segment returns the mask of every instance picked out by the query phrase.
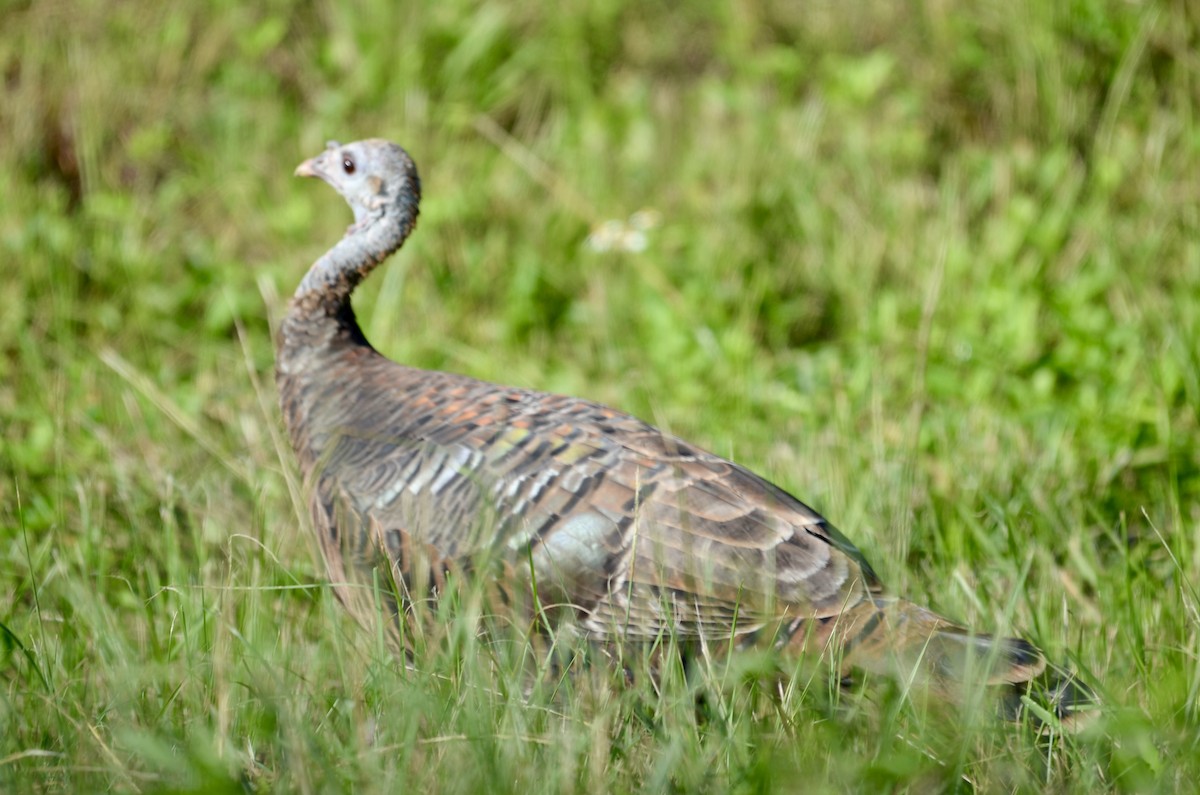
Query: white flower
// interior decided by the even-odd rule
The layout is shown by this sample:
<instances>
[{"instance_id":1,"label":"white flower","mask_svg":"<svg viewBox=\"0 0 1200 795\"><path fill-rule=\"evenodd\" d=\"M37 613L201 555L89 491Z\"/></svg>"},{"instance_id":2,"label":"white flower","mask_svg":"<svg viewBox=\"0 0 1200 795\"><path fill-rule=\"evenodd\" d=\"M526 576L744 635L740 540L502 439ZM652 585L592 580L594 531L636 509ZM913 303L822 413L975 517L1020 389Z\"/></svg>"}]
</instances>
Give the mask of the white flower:
<instances>
[{"instance_id":1,"label":"white flower","mask_svg":"<svg viewBox=\"0 0 1200 795\"><path fill-rule=\"evenodd\" d=\"M649 243L648 230L658 225L661 216L655 209L641 209L631 215L627 221L615 220L607 220L595 226L584 242L590 250L597 252L617 251L635 253L645 251Z\"/></svg>"}]
</instances>

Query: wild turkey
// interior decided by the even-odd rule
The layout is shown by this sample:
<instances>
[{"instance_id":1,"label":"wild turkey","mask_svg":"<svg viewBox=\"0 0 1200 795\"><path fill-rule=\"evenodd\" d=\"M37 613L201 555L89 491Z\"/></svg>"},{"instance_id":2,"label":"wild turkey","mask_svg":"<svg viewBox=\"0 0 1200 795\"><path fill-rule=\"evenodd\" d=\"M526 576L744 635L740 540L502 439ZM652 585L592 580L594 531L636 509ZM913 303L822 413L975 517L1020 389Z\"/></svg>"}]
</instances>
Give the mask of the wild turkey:
<instances>
[{"instance_id":1,"label":"wild turkey","mask_svg":"<svg viewBox=\"0 0 1200 795\"><path fill-rule=\"evenodd\" d=\"M833 649L845 667L908 677L917 674L939 691L950 691L968 668L987 666L991 683L1015 686L1041 678L1043 696L1066 722L1091 695L1068 676L1047 676L1044 656L1025 640L976 634L912 602L888 594L858 548L814 510L748 470L666 434L645 422L594 402L401 366L374 351L357 325L350 298L357 285L404 242L416 223L421 185L411 157L396 144L374 138L346 145L330 142L324 152L298 166L296 175L324 179L348 201L355 219L343 238L311 266L291 301L278 336L277 377L283 414L309 494L312 518L337 595L356 616L367 623L378 615L381 589L390 612L401 613L409 594L437 592L450 569L470 570L481 555L498 562L506 601L537 588L536 602L568 612L586 637L600 642L652 640L665 632L710 643L771 644L783 650Z\"/></svg>"}]
</instances>

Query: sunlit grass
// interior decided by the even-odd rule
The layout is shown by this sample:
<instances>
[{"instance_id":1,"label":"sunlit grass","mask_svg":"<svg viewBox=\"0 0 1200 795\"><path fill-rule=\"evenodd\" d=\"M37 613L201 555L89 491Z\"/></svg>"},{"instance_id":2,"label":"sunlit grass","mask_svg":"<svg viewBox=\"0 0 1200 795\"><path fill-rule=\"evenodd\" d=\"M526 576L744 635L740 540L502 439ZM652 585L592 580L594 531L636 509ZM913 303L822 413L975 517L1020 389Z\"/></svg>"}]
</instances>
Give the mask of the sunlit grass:
<instances>
[{"instance_id":1,"label":"sunlit grass","mask_svg":"<svg viewBox=\"0 0 1200 795\"><path fill-rule=\"evenodd\" d=\"M1186 6L1086 0L1064 4L731 3L723 10L599 1L563 14L505 2L352 6L33 3L0 10L0 568L0 790L552 792L671 791L1191 791L1199 775L1200 619L1200 206L1196 18ZM426 197L417 234L356 300L362 324L377 347L407 363L589 397L624 408L769 476L819 509L853 538L891 586L984 630L1016 627L1098 685L1107 712L1078 738L1050 738L907 695L897 683L872 680L843 693L821 666L750 656L630 679L601 657L558 677L539 663L523 628L479 637L471 614L446 616L412 668L397 664L381 639L351 622L325 585L273 404L271 324L306 267L350 221L336 197L289 175L328 138L396 138L417 158ZM656 219L640 247L588 245L589 235L648 209Z\"/></svg>"}]
</instances>

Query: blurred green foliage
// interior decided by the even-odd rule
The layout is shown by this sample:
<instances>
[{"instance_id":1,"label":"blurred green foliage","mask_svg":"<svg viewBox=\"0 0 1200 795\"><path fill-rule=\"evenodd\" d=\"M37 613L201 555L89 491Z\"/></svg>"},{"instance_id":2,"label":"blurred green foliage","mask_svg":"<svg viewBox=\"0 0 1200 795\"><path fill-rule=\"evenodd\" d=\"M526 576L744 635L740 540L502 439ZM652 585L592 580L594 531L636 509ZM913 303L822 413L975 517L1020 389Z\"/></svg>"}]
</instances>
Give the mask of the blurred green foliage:
<instances>
[{"instance_id":1,"label":"blurred green foliage","mask_svg":"<svg viewBox=\"0 0 1200 795\"><path fill-rule=\"evenodd\" d=\"M561 792L660 791L1191 791L1197 778L1200 532L1200 108L1200 15L1190 2L890 2L578 3L562 8L515 2L178 4L79 2L0 3L0 604L0 790L368 790ZM526 694L518 661L453 633L416 671L404 671L336 609L291 493L273 398L270 324L305 268L349 223L336 197L289 175L329 137L398 139L417 158L426 192L418 234L357 298L361 322L378 348L407 363L594 398L634 412L768 475L818 507L858 541L890 584L986 629L1012 622L1098 681L1110 711L1081 739L1045 743L1018 729L962 726L882 682L850 695L792 683L781 696L752 673L733 685L666 681L660 693L594 677ZM642 251L592 251L589 233L647 207L658 216Z\"/></svg>"}]
</instances>

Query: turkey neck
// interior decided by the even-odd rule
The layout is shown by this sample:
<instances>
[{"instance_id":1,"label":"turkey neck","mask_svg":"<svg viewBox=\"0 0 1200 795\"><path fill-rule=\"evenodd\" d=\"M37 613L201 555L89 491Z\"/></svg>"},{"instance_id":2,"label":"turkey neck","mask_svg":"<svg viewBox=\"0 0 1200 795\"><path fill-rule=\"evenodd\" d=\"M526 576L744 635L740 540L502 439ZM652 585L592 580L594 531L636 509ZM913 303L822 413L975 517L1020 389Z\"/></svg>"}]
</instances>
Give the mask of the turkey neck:
<instances>
[{"instance_id":1,"label":"turkey neck","mask_svg":"<svg viewBox=\"0 0 1200 795\"><path fill-rule=\"evenodd\" d=\"M294 375L310 363L315 364L327 354L348 347L370 347L357 322L351 303L351 293L366 276L402 245L415 225L417 213L416 201L390 202L366 215L349 229L346 235L312 265L291 299L278 339L279 371L281 375Z\"/></svg>"},{"instance_id":2,"label":"turkey neck","mask_svg":"<svg viewBox=\"0 0 1200 795\"><path fill-rule=\"evenodd\" d=\"M308 476L328 444L328 429L343 426L350 418L343 416L344 397L339 389L362 394L353 382L359 381L366 361L388 362L369 345L356 320L350 298L355 287L376 267L402 245L416 222L416 201L387 204L356 222L342 239L313 264L291 300L277 339L276 376L283 415L303 472Z\"/></svg>"}]
</instances>

